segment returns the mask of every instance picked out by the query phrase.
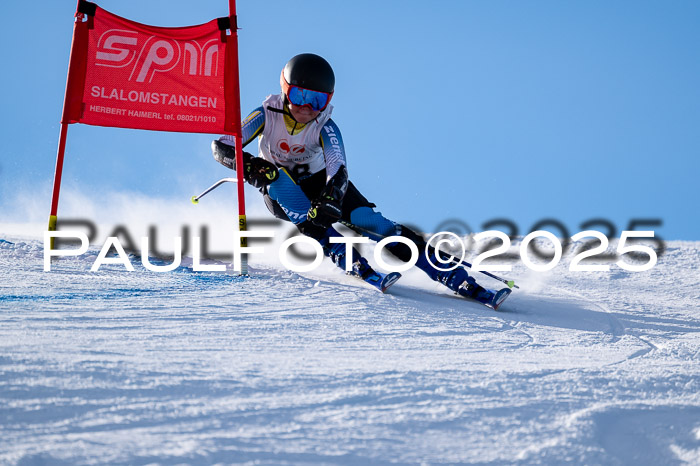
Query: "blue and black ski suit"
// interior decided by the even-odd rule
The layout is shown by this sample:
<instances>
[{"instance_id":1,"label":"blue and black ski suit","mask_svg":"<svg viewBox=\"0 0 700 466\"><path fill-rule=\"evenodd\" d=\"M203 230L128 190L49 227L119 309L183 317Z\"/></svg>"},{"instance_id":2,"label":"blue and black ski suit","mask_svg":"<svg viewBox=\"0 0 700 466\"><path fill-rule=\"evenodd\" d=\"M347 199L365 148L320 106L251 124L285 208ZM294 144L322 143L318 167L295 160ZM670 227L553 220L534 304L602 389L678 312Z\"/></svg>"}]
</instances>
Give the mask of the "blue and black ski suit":
<instances>
[{"instance_id":1,"label":"blue and black ski suit","mask_svg":"<svg viewBox=\"0 0 700 466\"><path fill-rule=\"evenodd\" d=\"M324 248L324 252L340 267L345 267L345 244L330 243L328 237L341 236L332 226L328 228L320 227L306 218L311 204L334 178L342 175L347 166L344 146L339 128L330 117L333 107L329 104L312 122L301 124L295 121L288 109L284 94L268 96L261 106L252 111L242 123L243 147L259 137L259 156L278 167L279 178L261 189L267 207L277 218L294 223L302 233L319 241ZM434 280L439 281L454 289L447 281L456 274L447 275L435 269L426 258L424 253L426 245L423 237L405 226L391 221L375 210L376 205L367 200L349 179L343 187L340 221L361 235L377 241L389 236L404 236L415 243L420 253L416 266L423 270ZM386 249L405 263L411 259L411 251L407 245L397 242L387 245ZM218 140L233 147L236 143L232 136L223 136ZM474 282L464 271L456 279Z\"/></svg>"}]
</instances>

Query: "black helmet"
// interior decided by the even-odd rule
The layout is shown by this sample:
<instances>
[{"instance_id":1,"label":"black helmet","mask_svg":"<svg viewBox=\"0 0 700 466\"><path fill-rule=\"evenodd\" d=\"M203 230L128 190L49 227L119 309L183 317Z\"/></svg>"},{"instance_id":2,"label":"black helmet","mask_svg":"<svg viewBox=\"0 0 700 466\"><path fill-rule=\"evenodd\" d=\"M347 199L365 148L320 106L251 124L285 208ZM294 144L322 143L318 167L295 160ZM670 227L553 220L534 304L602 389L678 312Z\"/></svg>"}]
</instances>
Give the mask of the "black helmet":
<instances>
[{"instance_id":1,"label":"black helmet","mask_svg":"<svg viewBox=\"0 0 700 466\"><path fill-rule=\"evenodd\" d=\"M329 63L323 58L317 55L309 53L305 53L296 56L289 60L282 71L281 78L283 90L286 86L284 84L303 88L332 94L334 91L335 79L333 71Z\"/></svg>"}]
</instances>

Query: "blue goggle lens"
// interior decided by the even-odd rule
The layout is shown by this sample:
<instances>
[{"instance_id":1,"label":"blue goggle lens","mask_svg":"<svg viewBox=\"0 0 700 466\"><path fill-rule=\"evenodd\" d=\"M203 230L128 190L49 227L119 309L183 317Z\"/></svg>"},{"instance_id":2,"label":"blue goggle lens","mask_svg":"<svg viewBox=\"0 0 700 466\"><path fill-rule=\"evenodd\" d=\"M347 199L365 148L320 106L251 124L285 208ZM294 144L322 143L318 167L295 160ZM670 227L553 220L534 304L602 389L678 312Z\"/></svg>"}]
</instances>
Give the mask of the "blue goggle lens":
<instances>
[{"instance_id":1,"label":"blue goggle lens","mask_svg":"<svg viewBox=\"0 0 700 466\"><path fill-rule=\"evenodd\" d=\"M314 111L321 111L327 106L330 95L327 93L305 89L295 86L291 86L289 90L288 97L290 102L295 105L298 106L310 105Z\"/></svg>"}]
</instances>

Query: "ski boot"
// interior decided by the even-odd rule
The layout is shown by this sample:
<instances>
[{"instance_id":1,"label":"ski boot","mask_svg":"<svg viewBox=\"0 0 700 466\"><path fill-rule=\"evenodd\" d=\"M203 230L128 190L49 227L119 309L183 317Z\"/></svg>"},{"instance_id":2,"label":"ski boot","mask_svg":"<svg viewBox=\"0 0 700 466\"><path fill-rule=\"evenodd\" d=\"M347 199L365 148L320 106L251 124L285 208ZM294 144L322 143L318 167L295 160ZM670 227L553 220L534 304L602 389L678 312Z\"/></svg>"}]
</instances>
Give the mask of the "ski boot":
<instances>
[{"instance_id":1,"label":"ski boot","mask_svg":"<svg viewBox=\"0 0 700 466\"><path fill-rule=\"evenodd\" d=\"M510 294L513 291L509 288L504 288L498 291L484 288L475 284L470 284L464 281L457 292L463 296L469 297L479 302L492 309L497 310L500 306Z\"/></svg>"},{"instance_id":2,"label":"ski boot","mask_svg":"<svg viewBox=\"0 0 700 466\"><path fill-rule=\"evenodd\" d=\"M357 276L369 284L380 290L383 293L401 277L401 274L397 272L392 272L388 274L384 274L374 271L364 257L359 257L359 259L352 264L353 270L351 274Z\"/></svg>"},{"instance_id":3,"label":"ski boot","mask_svg":"<svg viewBox=\"0 0 700 466\"><path fill-rule=\"evenodd\" d=\"M437 280L461 296L472 299L481 303L492 309L496 310L505 300L511 292L511 289L505 288L498 291L486 289L477 284L474 278L470 276L464 268L459 267L451 271L443 272L439 272Z\"/></svg>"},{"instance_id":4,"label":"ski boot","mask_svg":"<svg viewBox=\"0 0 700 466\"><path fill-rule=\"evenodd\" d=\"M350 257L347 257L346 250L346 245L341 243L330 243L326 237L321 243L324 249L324 253L340 268L345 270L346 263L347 259L352 261L352 271L348 273L357 277L381 291L383 293L401 277L401 273L395 272L384 274L375 271L356 249L352 247ZM328 230L328 236L341 236L332 228Z\"/></svg>"}]
</instances>

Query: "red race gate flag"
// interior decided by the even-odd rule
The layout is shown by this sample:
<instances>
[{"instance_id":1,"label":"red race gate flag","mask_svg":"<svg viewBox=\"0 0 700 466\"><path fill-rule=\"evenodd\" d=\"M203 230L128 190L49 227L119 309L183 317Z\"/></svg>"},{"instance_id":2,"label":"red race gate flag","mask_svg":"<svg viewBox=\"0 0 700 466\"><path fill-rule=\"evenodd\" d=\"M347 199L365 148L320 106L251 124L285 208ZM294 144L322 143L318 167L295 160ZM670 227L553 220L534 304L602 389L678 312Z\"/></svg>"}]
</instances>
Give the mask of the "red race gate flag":
<instances>
[{"instance_id":1,"label":"red race gate flag","mask_svg":"<svg viewBox=\"0 0 700 466\"><path fill-rule=\"evenodd\" d=\"M55 231L68 125L72 123L150 130L182 132L232 134L236 136L236 158L239 167L242 163L236 0L229 0L229 17L219 18L198 26L171 28L149 26L125 19L108 12L85 0L78 0L54 178L48 231ZM246 221L242 171L238 171L239 230L245 230Z\"/></svg>"},{"instance_id":2,"label":"red race gate flag","mask_svg":"<svg viewBox=\"0 0 700 466\"><path fill-rule=\"evenodd\" d=\"M82 123L92 125L164 131L208 133L234 133L234 122L226 122L227 108L238 105L237 96L232 92L226 92L227 74L232 72L226 61L227 47L226 29L230 27L228 18L216 19L204 24L190 27L168 28L149 26L125 19L111 13L90 2L80 1L78 11L88 19L77 23L67 87L62 123Z\"/></svg>"}]
</instances>

